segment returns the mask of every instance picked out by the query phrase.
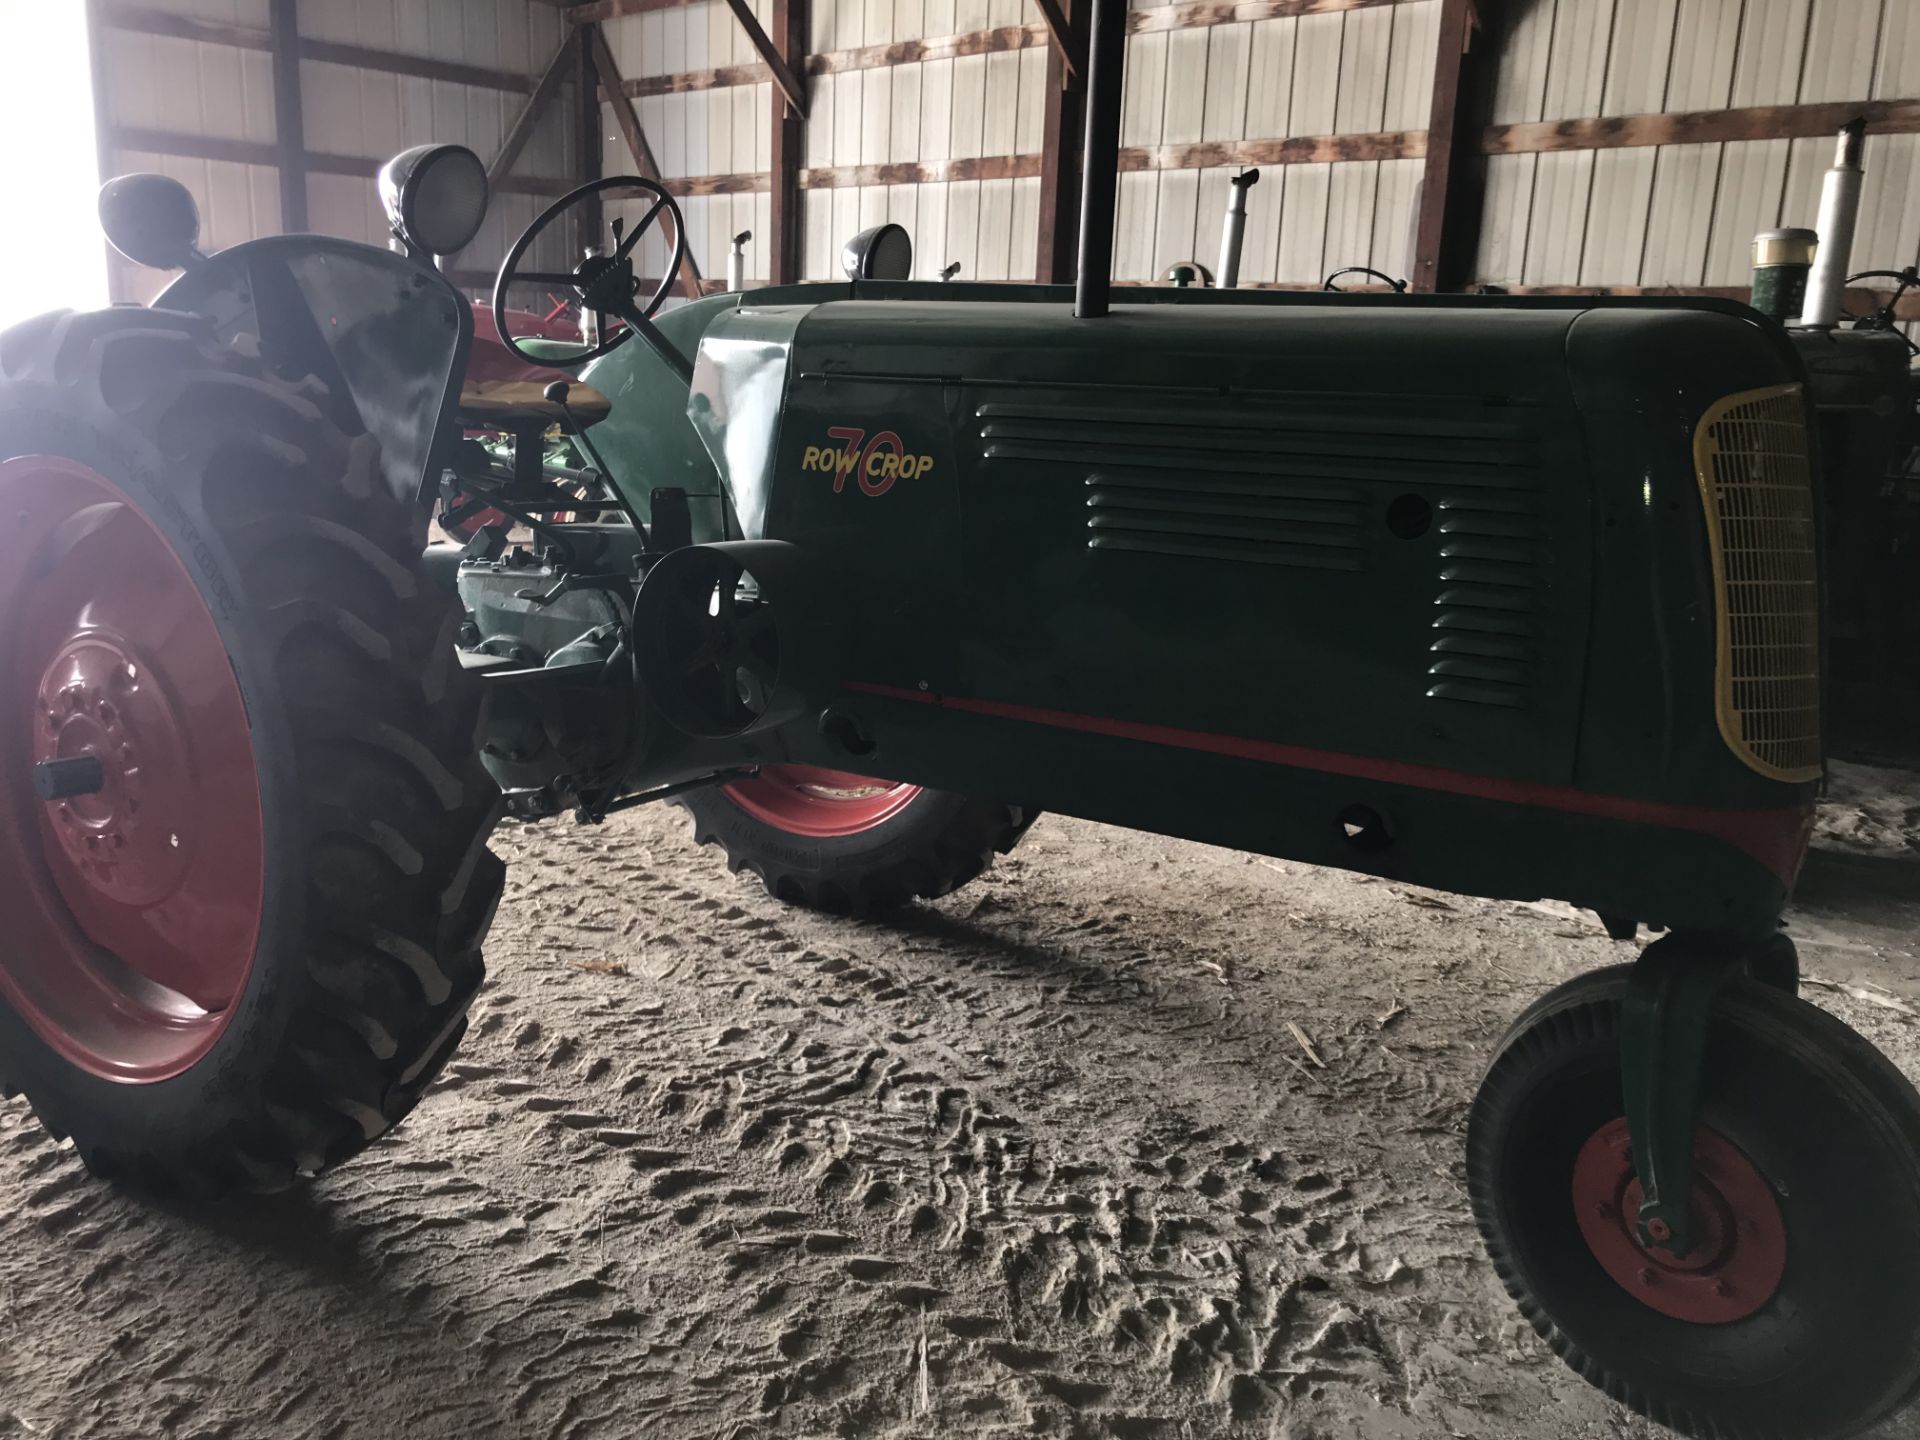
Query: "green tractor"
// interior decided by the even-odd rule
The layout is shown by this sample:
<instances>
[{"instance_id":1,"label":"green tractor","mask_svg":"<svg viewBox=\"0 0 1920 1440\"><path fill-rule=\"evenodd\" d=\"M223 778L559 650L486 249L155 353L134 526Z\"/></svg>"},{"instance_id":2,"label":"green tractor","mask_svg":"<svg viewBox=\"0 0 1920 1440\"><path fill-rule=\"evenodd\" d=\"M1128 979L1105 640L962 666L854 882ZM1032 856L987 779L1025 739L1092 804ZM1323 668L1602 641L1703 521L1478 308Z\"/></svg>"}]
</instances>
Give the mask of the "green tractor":
<instances>
[{"instance_id":1,"label":"green tractor","mask_svg":"<svg viewBox=\"0 0 1920 1440\"><path fill-rule=\"evenodd\" d=\"M470 307L432 263L471 238L487 203L484 169L460 147L421 147L389 165L382 185L405 254L301 235L200 255L186 192L150 175L109 185L102 218L130 258L183 271L152 307L47 315L0 335L0 504L24 561L0 579L0 1077L101 1174L172 1192L272 1191L347 1159L405 1118L461 1040L503 874L486 841L503 813L530 822L670 800L782 901L863 912L964 885L1044 809L1477 895L1561 898L1597 911L1616 935L1663 930L1636 963L1579 977L1526 1009L1493 1055L1466 1135L1470 1203L1499 1275L1531 1323L1575 1369L1622 1401L1691 1435L1841 1436L1877 1421L1920 1389L1920 1095L1864 1040L1803 1000L1780 915L1800 869L1823 765L1820 586L1805 369L1780 327L1731 302L1249 293L1181 288L1109 296L1117 24L1096 12L1080 289L855 280L715 296L661 311L684 245L672 197L637 176L587 185L541 215L501 268L484 376ZM570 271L523 264L544 231L637 195L641 220ZM567 288L592 319L592 346L526 340L505 300L519 282ZM443 500L492 512L463 547L429 543L429 515ZM635 254L649 234L670 235L673 264L643 297ZM897 269L891 231L851 247L861 276Z\"/></svg>"}]
</instances>

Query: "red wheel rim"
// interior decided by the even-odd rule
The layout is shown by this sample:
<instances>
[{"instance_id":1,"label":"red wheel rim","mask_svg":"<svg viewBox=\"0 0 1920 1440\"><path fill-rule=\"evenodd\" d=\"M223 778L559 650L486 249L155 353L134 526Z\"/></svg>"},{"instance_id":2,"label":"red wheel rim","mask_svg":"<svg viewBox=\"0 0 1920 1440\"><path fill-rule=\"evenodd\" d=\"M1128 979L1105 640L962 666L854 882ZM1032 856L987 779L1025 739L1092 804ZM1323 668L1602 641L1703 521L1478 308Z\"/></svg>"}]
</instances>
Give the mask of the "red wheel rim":
<instances>
[{"instance_id":1,"label":"red wheel rim","mask_svg":"<svg viewBox=\"0 0 1920 1440\"><path fill-rule=\"evenodd\" d=\"M1639 1243L1637 1217L1643 1191L1632 1166L1627 1123L1624 1116L1603 1126L1586 1142L1575 1161L1572 1188L1577 1224L1589 1247L1608 1275L1636 1299L1671 1318L1702 1324L1726 1324L1745 1319L1765 1306L1777 1291L1786 1267L1786 1229L1774 1191L1746 1155L1718 1133L1701 1126L1695 1137L1695 1178L1689 1213L1695 1241L1684 1259Z\"/></svg>"},{"instance_id":2,"label":"red wheel rim","mask_svg":"<svg viewBox=\"0 0 1920 1440\"><path fill-rule=\"evenodd\" d=\"M922 793L919 786L887 782L840 771L801 765L763 767L754 777L728 784L726 794L741 808L758 820L788 833L817 838L845 837L870 831L896 815Z\"/></svg>"},{"instance_id":3,"label":"red wheel rim","mask_svg":"<svg viewBox=\"0 0 1920 1440\"><path fill-rule=\"evenodd\" d=\"M226 649L204 598L173 547L117 484L68 459L33 456L0 461L0 512L15 522L8 535L21 564L0 577L0 909L10 932L0 951L0 992L46 1042L74 1065L108 1080L149 1084L179 1074L207 1054L245 987L258 939L264 887L264 834L248 715ZM99 760L105 780L98 792L46 802L34 791L35 766L82 755Z\"/></svg>"}]
</instances>

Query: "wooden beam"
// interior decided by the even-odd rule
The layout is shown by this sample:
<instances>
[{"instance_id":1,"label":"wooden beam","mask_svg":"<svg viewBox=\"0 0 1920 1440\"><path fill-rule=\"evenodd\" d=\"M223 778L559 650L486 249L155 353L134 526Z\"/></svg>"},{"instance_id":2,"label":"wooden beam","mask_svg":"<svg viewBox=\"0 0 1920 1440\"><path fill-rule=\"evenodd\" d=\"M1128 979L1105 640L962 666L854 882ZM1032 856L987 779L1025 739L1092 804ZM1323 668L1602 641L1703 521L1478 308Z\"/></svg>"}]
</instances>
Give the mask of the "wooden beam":
<instances>
[{"instance_id":1,"label":"wooden beam","mask_svg":"<svg viewBox=\"0 0 1920 1440\"><path fill-rule=\"evenodd\" d=\"M528 93L533 83L521 73L301 36L296 42L300 59L510 92ZM109 0L99 6L100 22L113 29L265 52L273 49L270 29L207 19L143 5Z\"/></svg>"},{"instance_id":2,"label":"wooden beam","mask_svg":"<svg viewBox=\"0 0 1920 1440\"><path fill-rule=\"evenodd\" d=\"M115 3L111 0L97 0L94 8L100 25L110 28L266 52L272 49L271 33L267 28L204 18L140 4Z\"/></svg>"},{"instance_id":3,"label":"wooden beam","mask_svg":"<svg viewBox=\"0 0 1920 1440\"><path fill-rule=\"evenodd\" d=\"M1041 157L1036 154L1013 156L983 157L951 160L813 168L800 171L798 184L803 189L828 189L880 185L1022 178L1040 175Z\"/></svg>"},{"instance_id":4,"label":"wooden beam","mask_svg":"<svg viewBox=\"0 0 1920 1440\"><path fill-rule=\"evenodd\" d=\"M1482 107L1490 101L1490 73L1498 58L1495 37L1483 31L1476 0L1441 0L1429 120L1410 279L1413 290L1430 293L1457 287L1467 276L1475 247L1484 191L1484 163L1471 140L1477 134Z\"/></svg>"},{"instance_id":5,"label":"wooden beam","mask_svg":"<svg viewBox=\"0 0 1920 1440\"><path fill-rule=\"evenodd\" d=\"M501 149L488 168L488 181L495 190L499 189L524 149L539 121L562 87L568 75L570 61L577 56L572 35L568 33L503 139Z\"/></svg>"},{"instance_id":6,"label":"wooden beam","mask_svg":"<svg viewBox=\"0 0 1920 1440\"><path fill-rule=\"evenodd\" d=\"M759 23L748 0L727 0L727 4L789 102L804 119L807 113L806 91L780 51Z\"/></svg>"},{"instance_id":7,"label":"wooden beam","mask_svg":"<svg viewBox=\"0 0 1920 1440\"><path fill-rule=\"evenodd\" d=\"M1062 17L1065 41L1048 48L1043 116L1042 162L1034 277L1041 283L1071 283L1076 273L1086 88L1083 68L1069 66L1069 52L1084 56L1086 38L1084 21L1090 0L1061 0L1067 7Z\"/></svg>"},{"instance_id":8,"label":"wooden beam","mask_svg":"<svg viewBox=\"0 0 1920 1440\"><path fill-rule=\"evenodd\" d=\"M627 16L674 8L698 2L698 0L593 0L593 2L568 6L564 12L565 18L576 24L598 24Z\"/></svg>"},{"instance_id":9,"label":"wooden beam","mask_svg":"<svg viewBox=\"0 0 1920 1440\"><path fill-rule=\"evenodd\" d=\"M105 149L226 162L271 168L277 166L279 155L277 144L192 134L142 127L108 124L100 128ZM306 151L301 160L307 173L373 178L385 162L384 157L361 157ZM559 196L574 188L574 181L552 177L506 176L496 188L507 193Z\"/></svg>"},{"instance_id":10,"label":"wooden beam","mask_svg":"<svg viewBox=\"0 0 1920 1440\"><path fill-rule=\"evenodd\" d=\"M302 38L298 51L304 60L505 92L527 94L533 89L534 81L523 73L373 49L351 44Z\"/></svg>"},{"instance_id":11,"label":"wooden beam","mask_svg":"<svg viewBox=\"0 0 1920 1440\"><path fill-rule=\"evenodd\" d=\"M645 135L631 100L625 93L617 63L599 25L587 26L583 33L583 45L587 46L600 89L612 109L615 122L641 175L665 187L666 183ZM683 291L689 298L698 298L702 276L698 260L689 247L680 275Z\"/></svg>"},{"instance_id":12,"label":"wooden beam","mask_svg":"<svg viewBox=\"0 0 1920 1440\"><path fill-rule=\"evenodd\" d=\"M1288 137L1283 139L1122 148L1117 168L1122 172L1155 171L1221 167L1270 166L1348 161L1420 158L1426 152L1427 136L1419 130Z\"/></svg>"},{"instance_id":13,"label":"wooden beam","mask_svg":"<svg viewBox=\"0 0 1920 1440\"><path fill-rule=\"evenodd\" d=\"M1044 23L899 42L817 54L809 57L804 72L814 75L891 67L895 65L1011 51L1048 45L1049 33Z\"/></svg>"},{"instance_id":14,"label":"wooden beam","mask_svg":"<svg viewBox=\"0 0 1920 1440\"><path fill-rule=\"evenodd\" d=\"M1481 150L1490 155L1829 136L1854 118L1865 118L1869 134L1920 133L1920 98L1747 107L1714 111L1677 112L1486 127L1481 138Z\"/></svg>"},{"instance_id":15,"label":"wooden beam","mask_svg":"<svg viewBox=\"0 0 1920 1440\"><path fill-rule=\"evenodd\" d=\"M297 0L271 0L269 15L282 233L305 232L309 227L304 116L301 86Z\"/></svg>"},{"instance_id":16,"label":"wooden beam","mask_svg":"<svg viewBox=\"0 0 1920 1440\"><path fill-rule=\"evenodd\" d=\"M578 183L583 186L605 175L604 139L597 57L592 42L601 35L597 25L576 29L577 44L575 173ZM589 247L600 244L606 235L604 209L599 195L585 198L575 216L574 255L583 257Z\"/></svg>"},{"instance_id":17,"label":"wooden beam","mask_svg":"<svg viewBox=\"0 0 1920 1440\"><path fill-rule=\"evenodd\" d=\"M802 217L799 179L804 145L805 110L790 103L782 89L776 87L771 101L771 139L770 214L771 234L761 238L768 261L766 272L771 285L794 283L803 278ZM772 20L782 66L790 76L804 58L807 0L773 0Z\"/></svg>"},{"instance_id":18,"label":"wooden beam","mask_svg":"<svg viewBox=\"0 0 1920 1440\"><path fill-rule=\"evenodd\" d=\"M1132 11L1127 19L1129 33L1190 28L1337 12L1386 5L1415 3L1419 0L1238 0L1202 0L1198 3L1173 4ZM700 0L597 0L569 8L565 14L576 23L597 23L696 3Z\"/></svg>"},{"instance_id":19,"label":"wooden beam","mask_svg":"<svg viewBox=\"0 0 1920 1440\"><path fill-rule=\"evenodd\" d=\"M1062 58L1070 75L1080 77L1084 70L1084 46L1074 33L1063 8L1063 0L1035 0L1053 43L1053 48Z\"/></svg>"},{"instance_id":20,"label":"wooden beam","mask_svg":"<svg viewBox=\"0 0 1920 1440\"><path fill-rule=\"evenodd\" d=\"M1214 0L1200 0L1200 3L1184 3L1134 10L1128 13L1127 27L1129 34L1253 22L1266 19L1287 18L1415 2L1411 0L1244 0L1240 3L1218 3Z\"/></svg>"},{"instance_id":21,"label":"wooden beam","mask_svg":"<svg viewBox=\"0 0 1920 1440\"><path fill-rule=\"evenodd\" d=\"M1473 131L1472 123L1462 123L1461 102L1474 89L1469 59L1480 21L1472 0L1440 0L1440 35L1434 51L1433 97L1427 112L1427 164L1421 173L1421 199L1413 228L1413 289L1431 292L1445 288L1457 267L1457 241L1467 209L1477 198L1469 195L1469 157L1463 154L1462 138Z\"/></svg>"},{"instance_id":22,"label":"wooden beam","mask_svg":"<svg viewBox=\"0 0 1920 1440\"><path fill-rule=\"evenodd\" d=\"M640 98L669 94L688 93L769 82L772 78L769 68L760 64L746 64L663 75L627 78L622 84L629 97Z\"/></svg>"}]
</instances>

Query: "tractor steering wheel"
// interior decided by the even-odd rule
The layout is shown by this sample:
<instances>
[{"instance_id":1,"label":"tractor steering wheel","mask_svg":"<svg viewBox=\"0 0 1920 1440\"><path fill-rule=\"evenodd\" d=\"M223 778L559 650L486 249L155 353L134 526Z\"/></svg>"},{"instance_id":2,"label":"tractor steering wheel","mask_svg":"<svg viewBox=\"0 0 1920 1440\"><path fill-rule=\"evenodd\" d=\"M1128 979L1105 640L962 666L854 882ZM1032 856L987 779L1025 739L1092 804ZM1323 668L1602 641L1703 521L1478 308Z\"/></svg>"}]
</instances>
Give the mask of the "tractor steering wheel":
<instances>
[{"instance_id":1,"label":"tractor steering wheel","mask_svg":"<svg viewBox=\"0 0 1920 1440\"><path fill-rule=\"evenodd\" d=\"M617 176L595 181L571 191L542 212L520 236L504 260L493 289L492 308L499 339L511 354L531 364L552 364L551 358L528 353L509 329L508 291L515 283L570 287L578 296L583 310L595 316L603 339L597 345L567 359L569 366L602 357L643 329L665 301L686 259L685 221L673 197L659 183L637 176ZM584 202L612 190L639 193L654 200L631 231L623 234L624 222L619 216L611 223L615 247L610 255L588 254L572 272L532 271L518 268L535 240L563 215ZM639 279L631 257L639 243L663 212L672 220L673 246L670 263L644 307L638 301ZM626 321L626 328L608 336L610 316Z\"/></svg>"}]
</instances>

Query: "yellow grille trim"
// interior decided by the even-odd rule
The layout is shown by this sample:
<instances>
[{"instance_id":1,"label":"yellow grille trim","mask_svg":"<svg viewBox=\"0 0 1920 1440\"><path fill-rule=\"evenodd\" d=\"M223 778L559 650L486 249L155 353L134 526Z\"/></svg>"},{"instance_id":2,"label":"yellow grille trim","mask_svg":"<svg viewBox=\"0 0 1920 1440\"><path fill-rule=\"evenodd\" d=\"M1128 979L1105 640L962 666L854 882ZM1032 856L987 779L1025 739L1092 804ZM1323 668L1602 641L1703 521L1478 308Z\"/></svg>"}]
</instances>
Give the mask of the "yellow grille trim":
<instances>
[{"instance_id":1,"label":"yellow grille trim","mask_svg":"<svg viewBox=\"0 0 1920 1440\"><path fill-rule=\"evenodd\" d=\"M1799 784L1821 775L1819 594L1813 497L1801 385L1790 384L1731 394L1711 406L1695 428L1694 457L1707 526L1717 613L1716 714L1724 741L1747 766L1772 779Z\"/></svg>"}]
</instances>

